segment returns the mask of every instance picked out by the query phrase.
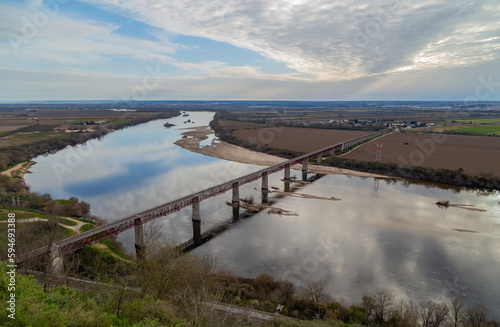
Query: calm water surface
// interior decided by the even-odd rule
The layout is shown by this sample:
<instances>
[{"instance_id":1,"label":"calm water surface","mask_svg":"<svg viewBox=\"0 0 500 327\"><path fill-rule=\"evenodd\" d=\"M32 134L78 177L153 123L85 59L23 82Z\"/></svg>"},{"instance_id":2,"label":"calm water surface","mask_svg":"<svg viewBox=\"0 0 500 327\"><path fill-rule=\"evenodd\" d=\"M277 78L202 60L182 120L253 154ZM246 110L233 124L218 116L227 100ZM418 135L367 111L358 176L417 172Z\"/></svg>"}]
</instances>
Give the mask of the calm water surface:
<instances>
[{"instance_id":1,"label":"calm water surface","mask_svg":"<svg viewBox=\"0 0 500 327\"><path fill-rule=\"evenodd\" d=\"M261 213L233 222L231 208L226 205L231 195L227 193L201 203L202 231L232 221L232 227L197 249L195 253L215 256L220 264L238 274L253 277L263 272L304 285L307 280L324 279L328 281L328 290L334 298L348 303L359 302L363 294L381 288L388 289L403 298L444 300L459 294L468 304L483 303L493 318L500 319L500 195L496 193L485 195L475 191L459 191L401 181L380 181L377 189L375 179L329 175L301 188L298 193L340 198L334 201L289 197L279 198L269 195L275 206L295 212L298 216L283 216ZM111 220L157 205L260 169L259 166L235 163L190 152L172 144L181 137L183 127L208 125L214 113L196 112L189 117L195 124L184 124L186 116L156 121L115 132L88 144L66 149L55 154L36 158L37 163L26 178L33 191L49 193L55 198L77 197L92 204L92 214ZM191 210L187 208L177 213L157 220L155 225L161 228L161 234L177 242L185 241L192 237ZM260 181L241 187L240 196L261 200ZM448 200L452 203L470 205L487 211L474 211L456 207L440 208L434 204L437 200ZM129 250L133 250L133 233L129 230L118 237ZM282 173L270 175L269 185L283 190ZM169 129L163 126L165 120L178 125Z\"/></svg>"}]
</instances>

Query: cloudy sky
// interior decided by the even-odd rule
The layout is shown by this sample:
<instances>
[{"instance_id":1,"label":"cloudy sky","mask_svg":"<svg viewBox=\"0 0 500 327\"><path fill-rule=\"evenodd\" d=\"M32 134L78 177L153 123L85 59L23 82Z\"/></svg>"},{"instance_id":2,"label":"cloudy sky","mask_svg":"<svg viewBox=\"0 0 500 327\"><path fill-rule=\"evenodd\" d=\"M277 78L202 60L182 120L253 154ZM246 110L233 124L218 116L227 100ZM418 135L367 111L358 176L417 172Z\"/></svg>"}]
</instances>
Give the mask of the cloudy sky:
<instances>
[{"instance_id":1,"label":"cloudy sky","mask_svg":"<svg viewBox=\"0 0 500 327\"><path fill-rule=\"evenodd\" d=\"M0 102L46 100L309 100L500 100L500 2L496 0L422 0L418 1L398 0L218 0L57 0L43 1L1 0L0 5Z\"/></svg>"}]
</instances>

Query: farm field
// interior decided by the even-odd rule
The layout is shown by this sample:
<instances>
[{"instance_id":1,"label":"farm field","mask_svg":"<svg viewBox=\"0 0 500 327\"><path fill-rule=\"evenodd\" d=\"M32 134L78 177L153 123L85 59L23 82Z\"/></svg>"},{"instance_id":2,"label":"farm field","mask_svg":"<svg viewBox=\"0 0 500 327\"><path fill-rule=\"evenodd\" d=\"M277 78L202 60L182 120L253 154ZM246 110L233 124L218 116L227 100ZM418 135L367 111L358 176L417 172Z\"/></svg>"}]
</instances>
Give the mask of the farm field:
<instances>
[{"instance_id":1,"label":"farm field","mask_svg":"<svg viewBox=\"0 0 500 327\"><path fill-rule=\"evenodd\" d=\"M500 123L500 118L490 118L488 119L481 119L463 120L456 120L458 121L456 122L468 124L466 123L474 124L491 123L496 123L496 122Z\"/></svg>"},{"instance_id":2,"label":"farm field","mask_svg":"<svg viewBox=\"0 0 500 327\"><path fill-rule=\"evenodd\" d=\"M477 134L483 134L500 135L500 124L492 125L479 125L475 124L475 127L473 124L471 127L467 127L456 129L451 130L450 132L462 133Z\"/></svg>"},{"instance_id":3,"label":"farm field","mask_svg":"<svg viewBox=\"0 0 500 327\"><path fill-rule=\"evenodd\" d=\"M335 130L329 129L297 128L293 127L277 127L275 128L241 129L233 132L234 136L243 141L253 144L257 144L261 146L268 145L273 148L280 149L285 149L294 151L307 153L336 143L370 133L366 131Z\"/></svg>"},{"instance_id":4,"label":"farm field","mask_svg":"<svg viewBox=\"0 0 500 327\"><path fill-rule=\"evenodd\" d=\"M465 173L472 175L489 175L500 177L500 138L496 137L437 134L410 133L393 133L365 144L342 156L346 158L369 161L375 161L376 153L376 142L382 142L382 162L395 163L402 166L408 163L414 166L419 166L431 168L440 168L456 170L462 168ZM405 145L406 137L409 145Z\"/></svg>"}]
</instances>

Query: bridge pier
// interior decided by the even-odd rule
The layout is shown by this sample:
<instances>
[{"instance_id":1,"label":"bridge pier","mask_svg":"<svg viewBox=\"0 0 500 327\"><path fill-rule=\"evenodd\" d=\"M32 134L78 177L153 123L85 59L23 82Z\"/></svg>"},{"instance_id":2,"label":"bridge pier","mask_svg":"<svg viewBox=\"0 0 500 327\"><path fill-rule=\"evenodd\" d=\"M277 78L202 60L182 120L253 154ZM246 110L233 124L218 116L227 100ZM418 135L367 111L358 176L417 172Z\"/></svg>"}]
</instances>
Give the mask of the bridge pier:
<instances>
[{"instance_id":1,"label":"bridge pier","mask_svg":"<svg viewBox=\"0 0 500 327\"><path fill-rule=\"evenodd\" d=\"M322 153L318 154L316 161L317 161L317 164L321 164L322 162Z\"/></svg>"},{"instance_id":2,"label":"bridge pier","mask_svg":"<svg viewBox=\"0 0 500 327\"><path fill-rule=\"evenodd\" d=\"M290 180L285 180L284 183L284 192L290 192Z\"/></svg>"},{"instance_id":3,"label":"bridge pier","mask_svg":"<svg viewBox=\"0 0 500 327\"><path fill-rule=\"evenodd\" d=\"M232 203L235 204L239 204L239 188L238 183L233 183L232 196Z\"/></svg>"},{"instance_id":4,"label":"bridge pier","mask_svg":"<svg viewBox=\"0 0 500 327\"><path fill-rule=\"evenodd\" d=\"M139 218L139 219L140 220L136 221L135 230L135 244L136 256L137 260L141 260L144 259L145 250L144 231L144 227Z\"/></svg>"},{"instance_id":5,"label":"bridge pier","mask_svg":"<svg viewBox=\"0 0 500 327\"><path fill-rule=\"evenodd\" d=\"M201 223L200 208L200 204L195 202L192 206L192 217L193 231L193 235L194 245L196 246L201 245Z\"/></svg>"},{"instance_id":6,"label":"bridge pier","mask_svg":"<svg viewBox=\"0 0 500 327\"><path fill-rule=\"evenodd\" d=\"M261 190L266 190L267 192L268 188L268 173L266 172L264 172L262 176L262 185Z\"/></svg>"},{"instance_id":7,"label":"bridge pier","mask_svg":"<svg viewBox=\"0 0 500 327\"><path fill-rule=\"evenodd\" d=\"M233 183L232 195L233 213L233 217L234 219L238 219L239 217L239 212L240 208L239 201L239 186L237 182L235 183Z\"/></svg>"},{"instance_id":8,"label":"bridge pier","mask_svg":"<svg viewBox=\"0 0 500 327\"><path fill-rule=\"evenodd\" d=\"M302 170L302 179L303 181L307 181L308 164L308 158L305 158L307 159L303 161Z\"/></svg>"},{"instance_id":9,"label":"bridge pier","mask_svg":"<svg viewBox=\"0 0 500 327\"><path fill-rule=\"evenodd\" d=\"M262 193L262 203L264 204L268 203L268 193L270 193L266 190L263 190Z\"/></svg>"},{"instance_id":10,"label":"bridge pier","mask_svg":"<svg viewBox=\"0 0 500 327\"><path fill-rule=\"evenodd\" d=\"M286 180L290 180L290 164L286 164L285 166L284 173L284 179Z\"/></svg>"},{"instance_id":11,"label":"bridge pier","mask_svg":"<svg viewBox=\"0 0 500 327\"><path fill-rule=\"evenodd\" d=\"M49 262L46 268L50 274L53 274L58 275L63 273L64 271L64 266L63 257L61 256L59 246L55 245L52 245L51 249L49 251Z\"/></svg>"}]
</instances>

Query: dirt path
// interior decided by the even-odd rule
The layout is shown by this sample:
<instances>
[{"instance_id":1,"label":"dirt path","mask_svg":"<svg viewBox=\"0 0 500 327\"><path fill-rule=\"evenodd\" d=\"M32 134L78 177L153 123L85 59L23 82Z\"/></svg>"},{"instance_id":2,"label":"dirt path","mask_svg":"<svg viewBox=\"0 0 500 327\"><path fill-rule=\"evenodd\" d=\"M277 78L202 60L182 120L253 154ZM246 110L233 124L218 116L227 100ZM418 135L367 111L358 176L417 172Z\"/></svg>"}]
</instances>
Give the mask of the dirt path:
<instances>
[{"instance_id":1,"label":"dirt path","mask_svg":"<svg viewBox=\"0 0 500 327\"><path fill-rule=\"evenodd\" d=\"M5 175L11 177L16 176L16 175L22 178L23 178L25 174L29 172L30 171L28 171L31 166L35 164L35 162L30 161L28 162L22 162L11 168L0 172L0 174Z\"/></svg>"},{"instance_id":2,"label":"dirt path","mask_svg":"<svg viewBox=\"0 0 500 327\"><path fill-rule=\"evenodd\" d=\"M37 222L41 221L45 222L49 220L48 219L37 217L33 217L35 218L17 219L16 218L16 223L24 223ZM0 223L6 223L9 221L7 220L1 220Z\"/></svg>"},{"instance_id":3,"label":"dirt path","mask_svg":"<svg viewBox=\"0 0 500 327\"><path fill-rule=\"evenodd\" d=\"M88 223L84 222L72 218L66 217L59 217L57 218L61 218L75 222L78 225L72 226L66 225L62 223L59 223L59 225L65 228L72 230L75 234L79 234L81 233L80 228L84 225Z\"/></svg>"},{"instance_id":4,"label":"dirt path","mask_svg":"<svg viewBox=\"0 0 500 327\"><path fill-rule=\"evenodd\" d=\"M200 142L207 139L209 135L215 133L206 126L187 128L188 131L183 133L184 137L174 143L190 151L218 158L242 163L269 166L275 165L287 161L287 159L251 150L221 141L212 142L211 145L200 147ZM315 165L309 165L309 170L311 173L326 174L338 174L365 177L390 178L387 176L367 173L327 166ZM294 165L291 169L301 169L301 165Z\"/></svg>"}]
</instances>

